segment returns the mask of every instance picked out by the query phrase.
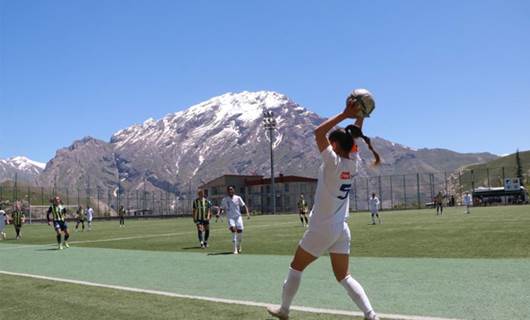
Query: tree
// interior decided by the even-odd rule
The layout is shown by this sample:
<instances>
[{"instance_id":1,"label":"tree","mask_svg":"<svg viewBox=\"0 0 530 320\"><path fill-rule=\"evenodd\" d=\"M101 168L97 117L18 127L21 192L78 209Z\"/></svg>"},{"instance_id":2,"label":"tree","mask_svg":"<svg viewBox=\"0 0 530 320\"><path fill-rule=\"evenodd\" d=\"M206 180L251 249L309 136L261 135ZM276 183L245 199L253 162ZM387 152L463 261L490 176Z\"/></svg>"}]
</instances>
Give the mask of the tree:
<instances>
[{"instance_id":1,"label":"tree","mask_svg":"<svg viewBox=\"0 0 530 320\"><path fill-rule=\"evenodd\" d=\"M516 165L516 172L517 178L521 179L520 180L520 184L523 185L524 185L523 174L523 170L519 153L519 152L518 148L515 155Z\"/></svg>"}]
</instances>

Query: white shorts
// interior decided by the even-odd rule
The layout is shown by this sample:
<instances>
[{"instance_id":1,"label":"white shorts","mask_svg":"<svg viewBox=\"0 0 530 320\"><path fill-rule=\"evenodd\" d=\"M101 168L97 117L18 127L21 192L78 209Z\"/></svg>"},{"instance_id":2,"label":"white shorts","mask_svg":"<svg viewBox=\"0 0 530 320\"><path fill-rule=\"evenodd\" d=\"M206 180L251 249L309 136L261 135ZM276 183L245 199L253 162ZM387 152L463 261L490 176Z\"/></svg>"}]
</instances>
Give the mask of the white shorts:
<instances>
[{"instance_id":1,"label":"white shorts","mask_svg":"<svg viewBox=\"0 0 530 320\"><path fill-rule=\"evenodd\" d=\"M351 236L349 228L345 221L342 225L320 228L309 228L305 233L299 244L303 249L315 257L319 257L326 252L341 254L350 254L350 246Z\"/></svg>"},{"instance_id":2,"label":"white shorts","mask_svg":"<svg viewBox=\"0 0 530 320\"><path fill-rule=\"evenodd\" d=\"M235 227L238 230L242 230L244 229L243 220L241 216L240 216L236 218L228 218L228 227L231 228Z\"/></svg>"}]
</instances>

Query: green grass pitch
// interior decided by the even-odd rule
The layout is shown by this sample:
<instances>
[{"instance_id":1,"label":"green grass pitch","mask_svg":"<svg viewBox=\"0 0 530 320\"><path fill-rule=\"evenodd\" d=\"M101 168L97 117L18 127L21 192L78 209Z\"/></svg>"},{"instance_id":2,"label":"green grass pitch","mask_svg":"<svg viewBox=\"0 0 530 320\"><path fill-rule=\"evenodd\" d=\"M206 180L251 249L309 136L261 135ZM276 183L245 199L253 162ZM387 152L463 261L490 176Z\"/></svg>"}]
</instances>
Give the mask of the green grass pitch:
<instances>
[{"instance_id":1,"label":"green grass pitch","mask_svg":"<svg viewBox=\"0 0 530 320\"><path fill-rule=\"evenodd\" d=\"M524 302L529 300L530 270L530 207L526 206L473 208L471 215L464 215L462 208L447 208L442 216L435 216L434 210L383 211L383 225L371 226L368 213L353 213L349 221L352 235L351 272L366 288L376 309L383 313L473 319L480 319L493 315L498 319L524 319L530 317ZM0 241L0 271L16 272L202 296L269 303L278 303L281 284L293 252L304 231L296 215L257 216L245 221L243 256L230 256L231 240L225 223L212 223L209 249L198 248L196 231L191 219L127 220L125 228L119 228L117 221L95 222L91 232L73 232L75 223L69 222L72 249L55 251L53 230L48 225L38 224L23 226L23 240L15 241L12 226L7 226L8 240ZM20 314L22 319L52 318L50 301L61 306L53 315L57 319L83 318L114 319L269 319L262 308L158 296L13 276L0 274L0 283L8 303L0 304L0 314ZM333 279L328 259L323 256L304 273L304 280L294 305L357 311ZM292 319L347 319L343 316L295 312ZM24 297L24 306L18 306L12 297Z\"/></svg>"}]
</instances>

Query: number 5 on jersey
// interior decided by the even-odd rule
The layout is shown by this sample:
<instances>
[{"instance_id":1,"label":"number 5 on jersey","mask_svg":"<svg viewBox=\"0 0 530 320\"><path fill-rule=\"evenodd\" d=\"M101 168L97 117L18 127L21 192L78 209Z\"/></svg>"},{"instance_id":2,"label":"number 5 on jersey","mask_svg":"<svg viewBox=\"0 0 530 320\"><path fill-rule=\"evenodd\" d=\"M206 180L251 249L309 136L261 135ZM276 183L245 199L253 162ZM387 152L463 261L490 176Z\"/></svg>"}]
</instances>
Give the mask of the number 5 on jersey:
<instances>
[{"instance_id":1,"label":"number 5 on jersey","mask_svg":"<svg viewBox=\"0 0 530 320\"><path fill-rule=\"evenodd\" d=\"M351 190L351 184L342 184L340 188L340 191L345 193L344 194L343 196L336 197L342 200L346 199L348 197L349 193Z\"/></svg>"}]
</instances>

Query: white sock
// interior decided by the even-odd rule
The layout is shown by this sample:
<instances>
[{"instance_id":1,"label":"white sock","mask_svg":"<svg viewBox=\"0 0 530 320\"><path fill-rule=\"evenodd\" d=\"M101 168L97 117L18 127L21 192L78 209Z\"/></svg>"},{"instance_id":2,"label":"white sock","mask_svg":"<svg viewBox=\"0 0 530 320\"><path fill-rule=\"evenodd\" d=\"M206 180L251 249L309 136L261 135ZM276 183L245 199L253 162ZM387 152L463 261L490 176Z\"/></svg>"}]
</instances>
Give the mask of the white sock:
<instances>
[{"instance_id":1,"label":"white sock","mask_svg":"<svg viewBox=\"0 0 530 320\"><path fill-rule=\"evenodd\" d=\"M238 248L241 244L242 240L242 233L236 233L236 241Z\"/></svg>"},{"instance_id":2,"label":"white sock","mask_svg":"<svg viewBox=\"0 0 530 320\"><path fill-rule=\"evenodd\" d=\"M237 249L237 233L233 232L235 233L232 233L232 240L234 248L234 251L238 250Z\"/></svg>"},{"instance_id":3,"label":"white sock","mask_svg":"<svg viewBox=\"0 0 530 320\"><path fill-rule=\"evenodd\" d=\"M302 272L289 268L289 271L286 280L284 281L282 293L282 298L281 309L286 312L289 312L290 307L293 299L300 285L302 274Z\"/></svg>"},{"instance_id":4,"label":"white sock","mask_svg":"<svg viewBox=\"0 0 530 320\"><path fill-rule=\"evenodd\" d=\"M350 297L366 316L367 315L374 310L373 309L367 296L364 290L360 284L354 279L349 275L341 281L340 280L341 285L345 288L347 292Z\"/></svg>"}]
</instances>

